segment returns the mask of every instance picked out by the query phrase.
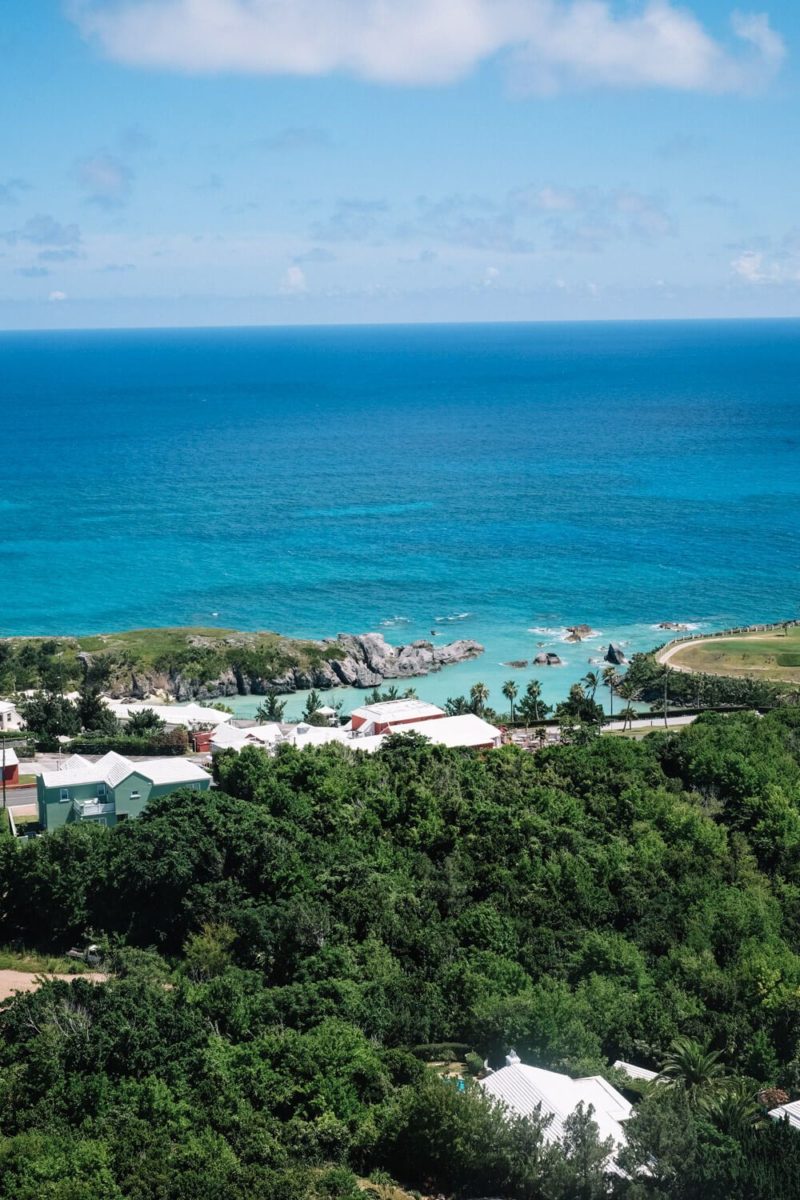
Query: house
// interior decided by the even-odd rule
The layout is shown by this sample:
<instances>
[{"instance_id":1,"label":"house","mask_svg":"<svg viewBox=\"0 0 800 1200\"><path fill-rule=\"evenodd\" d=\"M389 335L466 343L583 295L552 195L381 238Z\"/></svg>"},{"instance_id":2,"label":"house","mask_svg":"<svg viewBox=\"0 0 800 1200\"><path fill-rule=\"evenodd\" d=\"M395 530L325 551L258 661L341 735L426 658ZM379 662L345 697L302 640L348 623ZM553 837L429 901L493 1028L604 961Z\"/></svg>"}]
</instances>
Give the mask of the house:
<instances>
[{"instance_id":1,"label":"house","mask_svg":"<svg viewBox=\"0 0 800 1200\"><path fill-rule=\"evenodd\" d=\"M106 699L107 706L121 723L125 724L131 715L147 711L152 712L165 723L168 730L180 727L192 730L205 726L217 727L231 721L232 714L192 702L185 704L159 704L143 702L128 703Z\"/></svg>"},{"instance_id":2,"label":"house","mask_svg":"<svg viewBox=\"0 0 800 1200\"><path fill-rule=\"evenodd\" d=\"M244 746L254 745L272 749L283 737L280 725L276 723L270 723L242 728L227 724L221 724L210 735L210 751L215 752L226 749L241 750Z\"/></svg>"},{"instance_id":3,"label":"house","mask_svg":"<svg viewBox=\"0 0 800 1200\"><path fill-rule=\"evenodd\" d=\"M37 799L40 828L50 830L72 823L89 820L109 826L139 815L150 799L184 788L206 791L211 781L207 772L191 761L179 757L163 758L134 762L111 751L94 763L78 755L70 756L59 770L42 772L37 778Z\"/></svg>"},{"instance_id":4,"label":"house","mask_svg":"<svg viewBox=\"0 0 800 1200\"><path fill-rule=\"evenodd\" d=\"M774 1120L786 1120L794 1129L800 1129L800 1100L795 1100L772 1109L768 1112L768 1116Z\"/></svg>"},{"instance_id":5,"label":"house","mask_svg":"<svg viewBox=\"0 0 800 1200\"><path fill-rule=\"evenodd\" d=\"M14 702L7 700L0 700L0 732L5 731L18 730L22 728L23 724L21 717Z\"/></svg>"},{"instance_id":6,"label":"house","mask_svg":"<svg viewBox=\"0 0 800 1200\"><path fill-rule=\"evenodd\" d=\"M353 710L348 728L359 735L368 735L384 733L399 726L442 718L445 714L441 708L415 698L406 698L361 706Z\"/></svg>"},{"instance_id":7,"label":"house","mask_svg":"<svg viewBox=\"0 0 800 1200\"><path fill-rule=\"evenodd\" d=\"M620 1173L614 1162L617 1153L626 1143L623 1123L632 1115L632 1107L622 1094L600 1076L574 1079L567 1075L523 1064L512 1050L506 1060L507 1065L489 1075L480 1084L488 1095L499 1101L511 1112L526 1118L539 1112L551 1118L544 1131L547 1142L556 1142L564 1135L564 1122L582 1104L585 1111L592 1107L592 1118L597 1125L601 1140L612 1138L613 1147L608 1166L613 1173Z\"/></svg>"},{"instance_id":8,"label":"house","mask_svg":"<svg viewBox=\"0 0 800 1200\"><path fill-rule=\"evenodd\" d=\"M450 717L443 716L436 720L426 719L422 721L403 722L398 726L391 725L389 732L403 733L416 732L436 744L457 748L480 748L489 749L499 747L502 743L502 734L500 730L475 714L469 713Z\"/></svg>"},{"instance_id":9,"label":"house","mask_svg":"<svg viewBox=\"0 0 800 1200\"><path fill-rule=\"evenodd\" d=\"M0 749L0 782L7 787L19 785L19 761L15 750L8 746L2 746Z\"/></svg>"},{"instance_id":10,"label":"house","mask_svg":"<svg viewBox=\"0 0 800 1200\"><path fill-rule=\"evenodd\" d=\"M616 1060L613 1064L614 1069L618 1070L626 1075L633 1081L641 1083L650 1083L659 1078L658 1072L650 1069L626 1062L623 1060Z\"/></svg>"}]
</instances>

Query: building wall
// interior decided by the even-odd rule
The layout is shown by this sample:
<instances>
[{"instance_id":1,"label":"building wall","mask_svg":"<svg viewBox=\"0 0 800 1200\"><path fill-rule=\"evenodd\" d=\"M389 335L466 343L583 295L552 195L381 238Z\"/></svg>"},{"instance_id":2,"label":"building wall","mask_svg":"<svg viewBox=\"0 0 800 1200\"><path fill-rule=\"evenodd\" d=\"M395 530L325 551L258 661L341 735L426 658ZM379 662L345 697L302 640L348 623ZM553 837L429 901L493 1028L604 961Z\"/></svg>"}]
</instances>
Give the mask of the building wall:
<instances>
[{"instance_id":1,"label":"building wall","mask_svg":"<svg viewBox=\"0 0 800 1200\"><path fill-rule=\"evenodd\" d=\"M124 820L136 818L141 814L150 799L171 793L186 787L200 791L207 791L211 779L182 784L166 784L154 785L142 775L134 772L112 789L108 787L105 802L114 804L115 808L113 812L92 817L81 818L73 806L73 801L98 800L98 783L88 783L69 787L70 800L60 801L60 788L45 788L41 776L37 779L37 792L40 825L47 830L62 828L65 824L85 820L92 820L111 826L117 824L120 817Z\"/></svg>"}]
</instances>

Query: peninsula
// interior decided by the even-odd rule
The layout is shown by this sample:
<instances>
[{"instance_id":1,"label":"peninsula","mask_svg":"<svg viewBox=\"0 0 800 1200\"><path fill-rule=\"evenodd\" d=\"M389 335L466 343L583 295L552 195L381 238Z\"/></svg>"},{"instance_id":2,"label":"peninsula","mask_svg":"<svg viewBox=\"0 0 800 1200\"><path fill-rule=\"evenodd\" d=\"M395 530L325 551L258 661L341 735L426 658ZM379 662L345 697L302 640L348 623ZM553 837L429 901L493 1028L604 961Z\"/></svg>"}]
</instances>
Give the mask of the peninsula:
<instances>
[{"instance_id":1,"label":"peninsula","mask_svg":"<svg viewBox=\"0 0 800 1200\"><path fill-rule=\"evenodd\" d=\"M86 678L112 697L140 699L160 693L171 700L209 699L240 694L289 693L310 688L327 689L345 686L373 688L388 680L403 680L426 675L446 666L477 657L484 651L479 643L465 638L441 645L422 640L398 646L390 645L380 633L348 634L317 640L292 639L272 632L245 632L218 628L186 627L145 629L81 637L47 638L10 638L0 640L0 689L15 691L38 687L64 690Z\"/></svg>"}]
</instances>

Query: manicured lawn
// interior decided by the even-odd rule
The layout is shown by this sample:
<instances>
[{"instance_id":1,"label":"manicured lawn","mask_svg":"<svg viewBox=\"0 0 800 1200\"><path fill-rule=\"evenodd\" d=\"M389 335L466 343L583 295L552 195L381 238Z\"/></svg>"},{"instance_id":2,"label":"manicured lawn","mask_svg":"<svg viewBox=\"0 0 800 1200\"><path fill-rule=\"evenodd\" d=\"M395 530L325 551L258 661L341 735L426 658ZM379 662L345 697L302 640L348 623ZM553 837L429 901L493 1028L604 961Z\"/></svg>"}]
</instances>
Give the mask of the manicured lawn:
<instances>
[{"instance_id":1,"label":"manicured lawn","mask_svg":"<svg viewBox=\"0 0 800 1200\"><path fill-rule=\"evenodd\" d=\"M678 650L671 658L671 665L700 672L739 677L750 676L767 679L800 683L800 627L792 626L785 635L781 632L759 633L712 639L706 642L690 643Z\"/></svg>"}]
</instances>

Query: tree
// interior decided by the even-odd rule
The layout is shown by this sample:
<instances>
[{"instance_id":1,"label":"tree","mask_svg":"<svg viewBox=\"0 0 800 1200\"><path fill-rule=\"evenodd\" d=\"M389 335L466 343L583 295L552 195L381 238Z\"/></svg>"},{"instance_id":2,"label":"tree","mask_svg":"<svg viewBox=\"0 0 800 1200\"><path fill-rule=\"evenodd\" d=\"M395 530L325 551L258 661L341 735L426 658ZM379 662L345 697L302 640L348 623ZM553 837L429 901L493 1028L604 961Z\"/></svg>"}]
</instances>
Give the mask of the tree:
<instances>
[{"instance_id":1,"label":"tree","mask_svg":"<svg viewBox=\"0 0 800 1200\"><path fill-rule=\"evenodd\" d=\"M307 695L306 701L302 716L304 721L311 724L316 723L318 710L322 705L322 697L316 690L312 688Z\"/></svg>"},{"instance_id":2,"label":"tree","mask_svg":"<svg viewBox=\"0 0 800 1200\"><path fill-rule=\"evenodd\" d=\"M596 671L588 671L581 681L590 699L594 700L595 694L597 689L600 684L600 678Z\"/></svg>"},{"instance_id":3,"label":"tree","mask_svg":"<svg viewBox=\"0 0 800 1200\"><path fill-rule=\"evenodd\" d=\"M280 723L283 719L286 706L286 702L279 700L276 694L269 692L265 700L259 705L256 713L256 718L263 723Z\"/></svg>"},{"instance_id":4,"label":"tree","mask_svg":"<svg viewBox=\"0 0 800 1200\"><path fill-rule=\"evenodd\" d=\"M489 696L489 690L484 683L478 682L470 688L470 706L472 711L477 715L482 715L486 707Z\"/></svg>"},{"instance_id":5,"label":"tree","mask_svg":"<svg viewBox=\"0 0 800 1200\"><path fill-rule=\"evenodd\" d=\"M453 698L449 698L445 701L444 708L445 712L450 716L463 715L472 711L469 702L462 696Z\"/></svg>"},{"instance_id":6,"label":"tree","mask_svg":"<svg viewBox=\"0 0 800 1200\"><path fill-rule=\"evenodd\" d=\"M128 714L126 725L126 731L130 736L139 737L145 737L162 732L165 728L165 721L150 708Z\"/></svg>"},{"instance_id":7,"label":"tree","mask_svg":"<svg viewBox=\"0 0 800 1200\"><path fill-rule=\"evenodd\" d=\"M726 1085L728 1080L720 1051L712 1051L694 1039L686 1036L679 1036L673 1040L668 1054L662 1063L659 1078L663 1086L680 1088L686 1092L688 1098L695 1103L703 1096Z\"/></svg>"},{"instance_id":8,"label":"tree","mask_svg":"<svg viewBox=\"0 0 800 1200\"><path fill-rule=\"evenodd\" d=\"M613 704L614 692L619 682L619 679L615 668L612 664L603 669L602 676L602 682L607 687L609 694L609 715L613 718Z\"/></svg>"},{"instance_id":9,"label":"tree","mask_svg":"<svg viewBox=\"0 0 800 1200\"><path fill-rule=\"evenodd\" d=\"M75 736L80 732L81 724L77 706L59 694L38 692L20 706L20 712L29 730L38 737L51 739L60 735Z\"/></svg>"},{"instance_id":10,"label":"tree","mask_svg":"<svg viewBox=\"0 0 800 1200\"><path fill-rule=\"evenodd\" d=\"M509 701L510 709L510 718L512 725L514 722L514 703L518 693L518 686L515 680L507 680L502 687L502 695Z\"/></svg>"},{"instance_id":11,"label":"tree","mask_svg":"<svg viewBox=\"0 0 800 1200\"><path fill-rule=\"evenodd\" d=\"M549 706L545 705L541 700L541 683L537 680L530 680L527 685L525 693L518 707L519 714L527 725L536 724L543 719L549 710Z\"/></svg>"},{"instance_id":12,"label":"tree","mask_svg":"<svg viewBox=\"0 0 800 1200\"><path fill-rule=\"evenodd\" d=\"M113 712L109 709L101 695L99 688L83 683L79 690L79 698L76 704L80 725L83 730L108 735L119 731L119 723Z\"/></svg>"}]
</instances>

